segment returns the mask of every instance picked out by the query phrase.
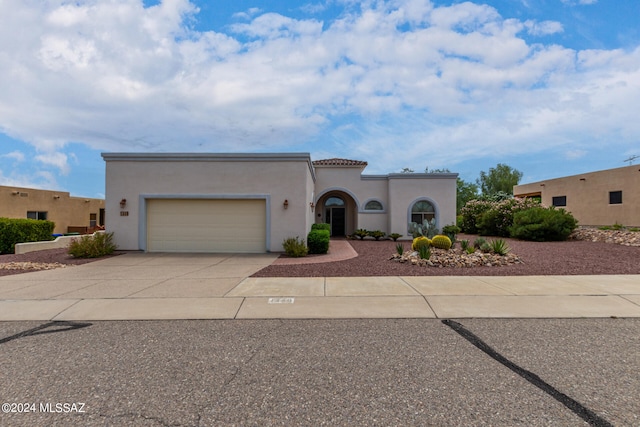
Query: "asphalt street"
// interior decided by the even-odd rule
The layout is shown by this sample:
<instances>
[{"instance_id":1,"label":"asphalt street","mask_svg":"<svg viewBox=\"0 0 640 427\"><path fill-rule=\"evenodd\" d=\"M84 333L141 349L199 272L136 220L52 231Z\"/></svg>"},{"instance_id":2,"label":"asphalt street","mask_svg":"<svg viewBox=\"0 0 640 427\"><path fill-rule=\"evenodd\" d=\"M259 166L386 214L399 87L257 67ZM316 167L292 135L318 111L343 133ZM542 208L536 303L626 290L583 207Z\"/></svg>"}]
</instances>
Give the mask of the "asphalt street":
<instances>
[{"instance_id":1,"label":"asphalt street","mask_svg":"<svg viewBox=\"0 0 640 427\"><path fill-rule=\"evenodd\" d=\"M186 426L269 425L388 426L392 425L449 426L640 426L640 319L605 318L601 319L466 319L446 321L435 319L138 321L88 322L0 322L0 376L1 426Z\"/></svg>"}]
</instances>

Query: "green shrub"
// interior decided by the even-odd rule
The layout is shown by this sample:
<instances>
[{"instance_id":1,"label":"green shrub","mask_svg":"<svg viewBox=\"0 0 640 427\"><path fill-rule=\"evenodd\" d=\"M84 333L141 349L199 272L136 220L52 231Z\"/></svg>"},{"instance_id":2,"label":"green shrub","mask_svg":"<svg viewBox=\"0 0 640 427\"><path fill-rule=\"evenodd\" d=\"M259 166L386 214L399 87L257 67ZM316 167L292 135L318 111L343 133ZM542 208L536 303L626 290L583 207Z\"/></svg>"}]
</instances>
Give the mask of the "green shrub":
<instances>
[{"instance_id":1,"label":"green shrub","mask_svg":"<svg viewBox=\"0 0 640 427\"><path fill-rule=\"evenodd\" d=\"M15 248L15 244L19 243L54 240L52 234L55 227L53 222L44 220L0 218L0 253L4 254L9 253L14 253Z\"/></svg>"},{"instance_id":2,"label":"green shrub","mask_svg":"<svg viewBox=\"0 0 640 427\"><path fill-rule=\"evenodd\" d=\"M468 240L461 240L460 242L461 248L463 251L467 251L469 247L473 247L474 246L470 245L470 241Z\"/></svg>"},{"instance_id":3,"label":"green shrub","mask_svg":"<svg viewBox=\"0 0 640 427\"><path fill-rule=\"evenodd\" d=\"M478 224L481 216L493 206L492 202L480 200L472 200L467 202L461 210L461 214L460 227L464 233L473 234L478 234Z\"/></svg>"},{"instance_id":4,"label":"green shrub","mask_svg":"<svg viewBox=\"0 0 640 427\"><path fill-rule=\"evenodd\" d=\"M330 232L326 230L311 230L307 237L307 242L308 250L310 254L326 254L328 251L330 239Z\"/></svg>"},{"instance_id":5,"label":"green shrub","mask_svg":"<svg viewBox=\"0 0 640 427\"><path fill-rule=\"evenodd\" d=\"M516 213L530 208L539 206L539 201L531 198L511 198L503 199L500 197L494 200L470 200L461 210L461 228L465 233L509 237L509 228L513 223L513 217Z\"/></svg>"},{"instance_id":6,"label":"green shrub","mask_svg":"<svg viewBox=\"0 0 640 427\"><path fill-rule=\"evenodd\" d=\"M111 254L118 248L113 242L113 233L100 232L93 235L85 235L71 241L68 248L68 253L74 257L79 258L95 258Z\"/></svg>"},{"instance_id":7,"label":"green shrub","mask_svg":"<svg viewBox=\"0 0 640 427\"><path fill-rule=\"evenodd\" d=\"M563 209L557 209L553 206L548 208L537 207L516 213L514 217L514 223L510 230L512 237L524 240L541 241L559 241L566 240L570 234L574 231L577 226L577 220L568 212Z\"/></svg>"},{"instance_id":8,"label":"green shrub","mask_svg":"<svg viewBox=\"0 0 640 427\"><path fill-rule=\"evenodd\" d=\"M311 225L311 230L325 230L330 232L331 230L331 225L327 223L315 223Z\"/></svg>"},{"instance_id":9,"label":"green shrub","mask_svg":"<svg viewBox=\"0 0 640 427\"><path fill-rule=\"evenodd\" d=\"M401 236L402 238L402 235L397 233L393 233L388 236L394 241L397 241Z\"/></svg>"},{"instance_id":10,"label":"green shrub","mask_svg":"<svg viewBox=\"0 0 640 427\"><path fill-rule=\"evenodd\" d=\"M403 255L404 251L404 245L401 243L397 243L396 246L396 250L399 255Z\"/></svg>"},{"instance_id":11,"label":"green shrub","mask_svg":"<svg viewBox=\"0 0 640 427\"><path fill-rule=\"evenodd\" d=\"M631 232L636 232L640 231L640 228L636 227L632 227L627 230Z\"/></svg>"},{"instance_id":12,"label":"green shrub","mask_svg":"<svg viewBox=\"0 0 640 427\"><path fill-rule=\"evenodd\" d=\"M298 236L294 238L288 238L284 240L282 244L285 252L287 256L294 257L305 257L308 253L308 249L304 241L300 240Z\"/></svg>"},{"instance_id":13,"label":"green shrub","mask_svg":"<svg viewBox=\"0 0 640 427\"><path fill-rule=\"evenodd\" d=\"M376 231L368 231L368 235L371 237L372 237L377 241L386 236L386 233L379 230L374 230Z\"/></svg>"},{"instance_id":14,"label":"green shrub","mask_svg":"<svg viewBox=\"0 0 640 427\"><path fill-rule=\"evenodd\" d=\"M483 235L494 236L509 237L511 233L509 229L513 223L513 218L515 213L535 207L539 207L539 203L532 199L527 198L523 199L515 198L511 198L497 202L493 202L490 209L481 214L476 225L478 229L479 234Z\"/></svg>"},{"instance_id":15,"label":"green shrub","mask_svg":"<svg viewBox=\"0 0 640 427\"><path fill-rule=\"evenodd\" d=\"M426 237L422 236L415 238L412 243L412 250L417 251L418 251L420 247L424 246L429 247L431 246L431 240Z\"/></svg>"},{"instance_id":16,"label":"green shrub","mask_svg":"<svg viewBox=\"0 0 640 427\"><path fill-rule=\"evenodd\" d=\"M446 250L450 249L452 245L452 241L447 236L443 235L435 235L431 241L431 246L442 249Z\"/></svg>"}]
</instances>

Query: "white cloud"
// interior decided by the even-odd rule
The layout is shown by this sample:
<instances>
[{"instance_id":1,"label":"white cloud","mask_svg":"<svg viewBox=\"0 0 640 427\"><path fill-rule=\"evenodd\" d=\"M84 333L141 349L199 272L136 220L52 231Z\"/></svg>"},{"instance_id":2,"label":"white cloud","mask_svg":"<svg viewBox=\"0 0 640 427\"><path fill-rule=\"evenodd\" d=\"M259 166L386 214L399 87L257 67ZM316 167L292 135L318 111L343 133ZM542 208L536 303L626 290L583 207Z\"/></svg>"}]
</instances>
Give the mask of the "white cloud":
<instances>
[{"instance_id":1,"label":"white cloud","mask_svg":"<svg viewBox=\"0 0 640 427\"><path fill-rule=\"evenodd\" d=\"M640 51L577 51L550 44L528 44L520 33L542 36L564 31L560 22L505 19L491 6L466 2L440 8L425 0L362 3L359 8L348 9L333 22L294 18L252 9L240 17L248 21L233 25L231 34L191 31L189 23L198 10L186 0L168 0L146 9L139 0L113 0L109 2L0 2L0 129L37 147L37 160L68 174L69 158L62 148L72 140L106 151L262 151L298 148L308 141L322 141L321 153L342 150L367 157L381 155L390 163L410 152L433 159L429 167L495 153L526 153L569 144L578 136L596 145L613 135L625 141L637 140L640 123L633 115L640 105ZM356 125L337 129L333 123L353 119ZM394 151L386 149L393 140Z\"/></svg>"},{"instance_id":2,"label":"white cloud","mask_svg":"<svg viewBox=\"0 0 640 427\"><path fill-rule=\"evenodd\" d=\"M31 188L52 190L61 189L57 182L54 174L46 171L42 171L32 174L11 173L10 175L6 175L1 168L0 171L0 185L12 187Z\"/></svg>"},{"instance_id":3,"label":"white cloud","mask_svg":"<svg viewBox=\"0 0 640 427\"><path fill-rule=\"evenodd\" d=\"M563 32L563 27L561 23L556 21L544 21L540 22L529 20L524 22L525 29L526 28L528 33L534 36L542 36L554 34Z\"/></svg>"},{"instance_id":4,"label":"white cloud","mask_svg":"<svg viewBox=\"0 0 640 427\"><path fill-rule=\"evenodd\" d=\"M598 0L561 0L562 3L567 4L572 6L577 5L589 5L597 3Z\"/></svg>"},{"instance_id":5,"label":"white cloud","mask_svg":"<svg viewBox=\"0 0 640 427\"><path fill-rule=\"evenodd\" d=\"M11 159L17 162L23 162L25 159L25 154L19 151L13 151L8 153L0 155L0 158L4 158Z\"/></svg>"}]
</instances>

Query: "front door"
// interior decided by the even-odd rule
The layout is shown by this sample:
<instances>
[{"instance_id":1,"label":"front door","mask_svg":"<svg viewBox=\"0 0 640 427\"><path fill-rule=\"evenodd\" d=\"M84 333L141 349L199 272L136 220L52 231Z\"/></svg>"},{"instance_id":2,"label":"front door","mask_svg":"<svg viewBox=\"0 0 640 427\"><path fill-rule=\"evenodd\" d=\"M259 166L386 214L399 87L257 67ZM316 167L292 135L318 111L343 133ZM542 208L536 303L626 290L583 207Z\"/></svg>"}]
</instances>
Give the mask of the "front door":
<instances>
[{"instance_id":1,"label":"front door","mask_svg":"<svg viewBox=\"0 0 640 427\"><path fill-rule=\"evenodd\" d=\"M340 197L336 196L332 196L327 199L324 204L325 206L325 222L331 225L331 236L345 236L346 232L346 208L344 200Z\"/></svg>"},{"instance_id":2,"label":"front door","mask_svg":"<svg viewBox=\"0 0 640 427\"><path fill-rule=\"evenodd\" d=\"M345 220L346 216L344 207L335 207L329 208L331 211L331 236L345 236Z\"/></svg>"}]
</instances>

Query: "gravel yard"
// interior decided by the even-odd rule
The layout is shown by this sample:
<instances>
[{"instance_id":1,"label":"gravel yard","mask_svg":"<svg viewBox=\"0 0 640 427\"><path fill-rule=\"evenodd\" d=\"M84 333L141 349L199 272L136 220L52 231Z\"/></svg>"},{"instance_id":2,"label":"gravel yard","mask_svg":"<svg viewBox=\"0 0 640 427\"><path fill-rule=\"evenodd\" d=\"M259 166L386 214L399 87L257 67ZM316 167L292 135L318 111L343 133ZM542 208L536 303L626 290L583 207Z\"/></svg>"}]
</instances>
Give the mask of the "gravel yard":
<instances>
[{"instance_id":1,"label":"gravel yard","mask_svg":"<svg viewBox=\"0 0 640 427\"><path fill-rule=\"evenodd\" d=\"M610 243L572 240L563 242L528 242L505 238L512 252L517 255L523 263L504 266L455 268L449 267L437 268L416 266L406 263L402 264L389 259L396 251L395 247L396 243L392 241L355 240L349 242L360 255L353 259L325 264L307 264L282 266L271 265L255 273L252 277L339 277L362 276L504 276L541 275L587 275L610 274L640 274L640 247L628 246ZM473 241L477 236L458 235L458 240L466 239ZM410 241L405 243L405 249L410 249Z\"/></svg>"},{"instance_id":2,"label":"gravel yard","mask_svg":"<svg viewBox=\"0 0 640 427\"><path fill-rule=\"evenodd\" d=\"M396 242L391 241L355 240L349 242L358 253L358 257L343 261L329 263L290 265L271 265L255 273L252 277L341 277L364 276L441 276L449 275L490 276L555 275L640 274L640 247L638 241L640 232L626 233L588 229L580 233L580 238L589 240L571 240L563 242L528 242L511 239L506 239L512 253L518 256L522 263L504 266L455 268L451 267L424 267L390 261L391 256L396 252ZM38 269L55 268L57 263L69 266L92 262L96 259L76 259L67 254L66 249L53 249L18 255L0 255L0 276L22 273ZM473 241L477 236L461 235L457 239ZM404 241L406 251L410 248L410 241Z\"/></svg>"}]
</instances>

